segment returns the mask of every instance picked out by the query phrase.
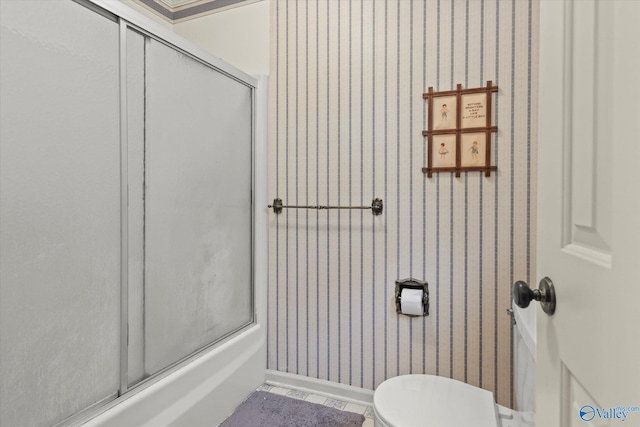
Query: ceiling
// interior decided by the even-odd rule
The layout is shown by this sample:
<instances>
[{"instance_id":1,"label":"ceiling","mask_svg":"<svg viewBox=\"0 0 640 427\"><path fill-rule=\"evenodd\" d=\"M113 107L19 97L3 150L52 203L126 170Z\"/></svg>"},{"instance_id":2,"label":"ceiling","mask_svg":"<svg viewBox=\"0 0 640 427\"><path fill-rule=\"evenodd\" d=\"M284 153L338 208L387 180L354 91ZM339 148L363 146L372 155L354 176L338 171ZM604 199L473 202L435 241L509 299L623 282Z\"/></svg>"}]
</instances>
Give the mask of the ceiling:
<instances>
[{"instance_id":1,"label":"ceiling","mask_svg":"<svg viewBox=\"0 0 640 427\"><path fill-rule=\"evenodd\" d=\"M256 2L262 0L134 0L173 23L179 22L194 18L203 15L218 12L243 5Z\"/></svg>"}]
</instances>

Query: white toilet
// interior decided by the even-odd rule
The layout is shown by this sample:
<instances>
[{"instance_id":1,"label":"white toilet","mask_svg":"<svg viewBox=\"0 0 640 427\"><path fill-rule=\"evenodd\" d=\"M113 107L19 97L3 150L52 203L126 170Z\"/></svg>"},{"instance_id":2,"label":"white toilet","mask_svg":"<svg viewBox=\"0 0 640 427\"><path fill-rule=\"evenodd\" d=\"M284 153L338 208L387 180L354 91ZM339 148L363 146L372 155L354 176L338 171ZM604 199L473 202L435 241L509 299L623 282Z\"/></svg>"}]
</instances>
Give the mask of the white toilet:
<instances>
[{"instance_id":1,"label":"white toilet","mask_svg":"<svg viewBox=\"0 0 640 427\"><path fill-rule=\"evenodd\" d=\"M493 393L453 379L431 375L404 375L388 379L377 387L374 394L374 420L376 427L534 427L534 385L533 381L535 345L535 318L515 307L515 318L518 326L513 328L514 334L514 356L515 394L519 412L495 404Z\"/></svg>"}]
</instances>

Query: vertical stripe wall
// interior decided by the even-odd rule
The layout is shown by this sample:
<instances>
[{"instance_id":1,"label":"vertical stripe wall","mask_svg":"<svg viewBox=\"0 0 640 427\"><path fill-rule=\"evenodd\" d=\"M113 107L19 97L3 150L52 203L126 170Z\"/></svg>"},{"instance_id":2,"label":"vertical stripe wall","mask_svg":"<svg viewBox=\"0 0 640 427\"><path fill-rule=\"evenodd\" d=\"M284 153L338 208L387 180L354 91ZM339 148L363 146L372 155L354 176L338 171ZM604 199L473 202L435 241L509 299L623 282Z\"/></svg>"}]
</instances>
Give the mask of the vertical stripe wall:
<instances>
[{"instance_id":1,"label":"vertical stripe wall","mask_svg":"<svg viewBox=\"0 0 640 427\"><path fill-rule=\"evenodd\" d=\"M268 308L268 368L373 389L387 378L408 373L428 373L454 378L493 391L499 404L513 407L511 324L504 310L510 307L510 285L516 280L535 281L535 203L538 4L532 0L276 0L271 3L270 183L269 198L281 198L286 205L369 205L375 196L384 200L384 213L374 217L370 211L308 210L285 209L280 215L270 213ZM426 128L427 106L421 95L431 85L437 90L483 86L489 79L500 87L494 102L494 118L499 130L493 141L494 161L498 171L488 178L475 171L457 177L445 172L428 179L420 170L426 163L426 145L421 133ZM428 281L430 289L430 316L413 318L396 315L393 299L395 280L409 277Z\"/></svg>"}]
</instances>

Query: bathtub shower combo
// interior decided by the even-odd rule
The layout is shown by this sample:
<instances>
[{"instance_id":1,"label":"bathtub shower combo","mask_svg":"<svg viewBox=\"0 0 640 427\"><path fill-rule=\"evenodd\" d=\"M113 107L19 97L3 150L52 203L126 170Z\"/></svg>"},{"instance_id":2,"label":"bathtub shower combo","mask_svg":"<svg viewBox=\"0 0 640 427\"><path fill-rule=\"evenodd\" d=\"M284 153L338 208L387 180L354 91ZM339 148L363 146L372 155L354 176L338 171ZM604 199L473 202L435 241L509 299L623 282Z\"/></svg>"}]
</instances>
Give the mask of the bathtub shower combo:
<instances>
[{"instance_id":1,"label":"bathtub shower combo","mask_svg":"<svg viewBox=\"0 0 640 427\"><path fill-rule=\"evenodd\" d=\"M75 425L92 418L88 425L192 425L198 417L215 425L265 380L265 331L260 309L266 277L266 207L262 194L266 194L265 143L266 79L252 77L199 49L116 1L1 1L1 191L0 424L10 426Z\"/></svg>"}]
</instances>

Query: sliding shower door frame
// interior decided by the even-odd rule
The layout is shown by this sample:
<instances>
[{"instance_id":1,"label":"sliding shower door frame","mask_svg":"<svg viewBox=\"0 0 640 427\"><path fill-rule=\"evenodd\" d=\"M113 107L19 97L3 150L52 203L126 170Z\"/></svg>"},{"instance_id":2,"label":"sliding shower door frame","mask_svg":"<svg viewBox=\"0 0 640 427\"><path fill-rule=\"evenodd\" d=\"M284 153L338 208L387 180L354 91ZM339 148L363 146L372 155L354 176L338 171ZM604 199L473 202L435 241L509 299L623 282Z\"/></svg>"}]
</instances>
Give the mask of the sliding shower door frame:
<instances>
[{"instance_id":1,"label":"sliding shower door frame","mask_svg":"<svg viewBox=\"0 0 640 427\"><path fill-rule=\"evenodd\" d=\"M118 23L119 27L120 123L120 290L121 294L120 309L120 384L118 392L111 395L80 411L59 423L54 427L61 427L81 424L121 403L195 360L216 346L221 344L239 332L249 328L257 323L260 315L256 302L256 189L259 185L256 176L256 150L257 128L264 132L264 119L257 112L257 103L260 102L261 108L266 108L264 88L258 93L258 79L236 68L196 46L155 22L141 15L119 2L100 0L71 0ZM251 226L250 236L251 270L250 276L251 284L251 317L250 321L159 371L131 385L129 381L129 210L129 182L128 163L129 143L128 139L127 40L128 30L132 30L169 47L245 86L251 90ZM266 86L266 79L260 79L260 85ZM265 175L260 167L260 175Z\"/></svg>"}]
</instances>

